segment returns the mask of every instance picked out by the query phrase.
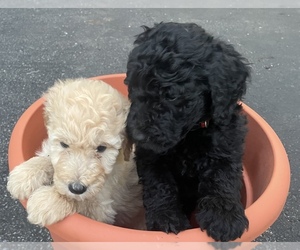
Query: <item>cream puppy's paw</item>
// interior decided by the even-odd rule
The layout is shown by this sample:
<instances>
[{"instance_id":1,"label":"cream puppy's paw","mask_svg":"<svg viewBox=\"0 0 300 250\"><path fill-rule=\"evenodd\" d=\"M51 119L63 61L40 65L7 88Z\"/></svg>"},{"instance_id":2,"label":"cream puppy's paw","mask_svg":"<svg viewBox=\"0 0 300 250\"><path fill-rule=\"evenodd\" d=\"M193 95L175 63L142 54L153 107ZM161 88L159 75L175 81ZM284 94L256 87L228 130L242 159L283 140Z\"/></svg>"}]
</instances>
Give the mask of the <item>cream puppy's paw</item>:
<instances>
[{"instance_id":1,"label":"cream puppy's paw","mask_svg":"<svg viewBox=\"0 0 300 250\"><path fill-rule=\"evenodd\" d=\"M13 198L22 200L26 199L37 189L44 185L48 185L52 182L53 176L53 168L49 157L40 156L36 156L19 165L12 170L9 175L8 179L7 188Z\"/></svg>"},{"instance_id":2,"label":"cream puppy's paw","mask_svg":"<svg viewBox=\"0 0 300 250\"><path fill-rule=\"evenodd\" d=\"M30 223L42 226L50 225L55 223L76 212L76 204L74 200L67 199L56 191L55 187L51 186L43 186L36 190L29 198L27 204L28 219Z\"/></svg>"}]
</instances>

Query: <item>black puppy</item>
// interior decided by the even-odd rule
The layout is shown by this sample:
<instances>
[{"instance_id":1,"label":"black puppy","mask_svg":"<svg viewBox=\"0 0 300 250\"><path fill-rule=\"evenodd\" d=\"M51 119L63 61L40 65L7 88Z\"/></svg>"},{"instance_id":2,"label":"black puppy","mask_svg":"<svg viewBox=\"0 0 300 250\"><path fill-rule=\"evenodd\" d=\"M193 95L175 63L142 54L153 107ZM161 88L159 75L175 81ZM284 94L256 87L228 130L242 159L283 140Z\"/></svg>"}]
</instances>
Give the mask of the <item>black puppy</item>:
<instances>
[{"instance_id":1,"label":"black puppy","mask_svg":"<svg viewBox=\"0 0 300 250\"><path fill-rule=\"evenodd\" d=\"M240 191L242 186L242 160L246 130L246 118L243 114L240 101L246 90L246 84L250 71L247 61L230 45L212 36L199 26L191 23L159 23L152 28L144 27L144 32L137 36L134 48L130 54L127 66L127 76L124 82L128 85L129 97L132 103L127 122L127 133L136 146L136 160L139 177L144 188L143 195L148 230L158 230L177 233L191 227L189 220L191 213L196 210L196 220L202 230L206 230L208 235L219 241L231 241L242 235L248 224L241 201Z\"/></svg>"}]
</instances>

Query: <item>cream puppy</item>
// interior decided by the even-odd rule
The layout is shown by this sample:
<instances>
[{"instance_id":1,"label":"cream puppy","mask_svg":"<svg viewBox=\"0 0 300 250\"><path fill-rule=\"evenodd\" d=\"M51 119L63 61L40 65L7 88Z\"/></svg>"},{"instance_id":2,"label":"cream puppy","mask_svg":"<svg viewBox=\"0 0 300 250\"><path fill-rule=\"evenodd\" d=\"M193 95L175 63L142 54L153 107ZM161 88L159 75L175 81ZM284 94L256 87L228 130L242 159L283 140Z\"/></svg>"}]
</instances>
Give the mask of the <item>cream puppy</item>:
<instances>
[{"instance_id":1,"label":"cream puppy","mask_svg":"<svg viewBox=\"0 0 300 250\"><path fill-rule=\"evenodd\" d=\"M55 223L76 212L102 222L126 227L144 229L144 220L143 207L141 194L142 188L138 181L135 164L130 150L126 147L127 143L124 131L128 110L130 105L129 101L114 88L102 81L86 79L71 79L63 81L57 81L44 95L45 99L44 116L48 137L43 143L41 151L34 157L16 167L9 175L7 188L13 197L17 199L28 199L27 205L28 219L31 223L43 226Z\"/></svg>"}]
</instances>

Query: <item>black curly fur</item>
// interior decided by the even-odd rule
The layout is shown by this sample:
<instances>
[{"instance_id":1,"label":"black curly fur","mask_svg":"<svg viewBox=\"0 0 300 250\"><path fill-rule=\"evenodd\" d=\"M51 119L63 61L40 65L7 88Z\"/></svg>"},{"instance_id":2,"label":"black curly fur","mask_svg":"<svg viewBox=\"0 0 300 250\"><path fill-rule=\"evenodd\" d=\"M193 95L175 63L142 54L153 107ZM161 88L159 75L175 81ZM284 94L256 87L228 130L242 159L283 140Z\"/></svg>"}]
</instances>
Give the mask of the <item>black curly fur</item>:
<instances>
[{"instance_id":1,"label":"black curly fur","mask_svg":"<svg viewBox=\"0 0 300 250\"><path fill-rule=\"evenodd\" d=\"M242 108L239 102L245 93L247 80L250 75L250 69L246 60L230 45L210 35L201 27L195 24L160 23L151 28L145 26L143 33L137 36L134 49L130 53L127 66L127 76L124 82L128 85L129 97L132 103L127 121L127 132L129 137L136 145L136 160L139 177L144 188L144 204L146 211L147 229L178 233L191 227L189 221L191 213L196 209L196 219L202 231L206 230L208 235L219 241L229 241L240 237L249 224L239 197L242 184L242 160L246 130L246 118L242 113ZM209 120L209 128L201 128L198 123Z\"/></svg>"}]
</instances>

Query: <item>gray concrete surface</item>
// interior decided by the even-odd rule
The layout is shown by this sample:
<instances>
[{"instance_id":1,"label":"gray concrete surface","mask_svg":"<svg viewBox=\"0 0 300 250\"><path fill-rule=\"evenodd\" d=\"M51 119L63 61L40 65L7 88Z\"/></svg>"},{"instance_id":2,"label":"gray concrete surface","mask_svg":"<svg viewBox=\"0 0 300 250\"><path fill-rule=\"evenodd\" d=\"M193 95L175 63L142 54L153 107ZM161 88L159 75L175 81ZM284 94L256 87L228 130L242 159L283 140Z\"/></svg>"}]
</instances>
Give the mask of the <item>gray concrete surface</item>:
<instances>
[{"instance_id":1,"label":"gray concrete surface","mask_svg":"<svg viewBox=\"0 0 300 250\"><path fill-rule=\"evenodd\" d=\"M258 112L274 129L281 139L288 153L292 171L290 192L285 208L280 217L257 241L296 241L300 240L299 201L300 184L299 179L299 170L300 102L299 98L300 88L300 65L299 61L300 55L299 45L300 37L300 9L0 9L0 124L1 128L0 139L0 172L1 176L0 189L0 241L51 241L47 230L29 224L26 219L26 213L18 201L12 200L6 190L6 179L8 174L7 151L10 135L14 125L24 110L39 97L57 79L94 76L104 74L124 72L128 53L132 47L133 37L141 31L140 25L151 25L155 22L165 21L196 22L215 35L229 41L253 63L253 77L245 102Z\"/></svg>"}]
</instances>

